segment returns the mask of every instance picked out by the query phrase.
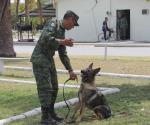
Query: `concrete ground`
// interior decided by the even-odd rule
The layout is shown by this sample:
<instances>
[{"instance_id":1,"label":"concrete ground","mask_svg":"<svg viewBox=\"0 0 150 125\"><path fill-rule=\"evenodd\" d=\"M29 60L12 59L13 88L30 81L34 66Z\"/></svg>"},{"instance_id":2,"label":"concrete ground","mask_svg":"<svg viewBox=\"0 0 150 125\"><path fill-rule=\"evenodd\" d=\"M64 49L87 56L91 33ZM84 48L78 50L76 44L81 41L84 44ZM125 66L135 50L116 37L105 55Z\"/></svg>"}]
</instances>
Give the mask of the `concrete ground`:
<instances>
[{"instance_id":1,"label":"concrete ground","mask_svg":"<svg viewBox=\"0 0 150 125\"><path fill-rule=\"evenodd\" d=\"M106 54L109 56L150 56L150 43L145 42L127 41L112 41L110 42L106 42L108 43L103 42L89 43L76 43L75 42L74 47L67 47L67 51L69 55L98 55L102 56ZM19 52L26 53L32 53L33 50L36 44L36 42L25 42L27 43L21 42L14 42L14 48L17 53L21 53ZM109 46L111 47L106 47L106 45Z\"/></svg>"}]
</instances>

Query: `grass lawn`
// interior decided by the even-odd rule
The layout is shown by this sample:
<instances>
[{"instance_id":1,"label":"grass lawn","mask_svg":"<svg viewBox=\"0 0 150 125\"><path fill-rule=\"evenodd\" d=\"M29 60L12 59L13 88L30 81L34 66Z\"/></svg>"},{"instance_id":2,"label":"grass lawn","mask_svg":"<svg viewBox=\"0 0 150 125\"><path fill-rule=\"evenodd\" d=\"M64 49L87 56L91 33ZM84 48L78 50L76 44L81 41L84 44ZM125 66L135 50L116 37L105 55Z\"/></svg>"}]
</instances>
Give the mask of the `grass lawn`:
<instances>
[{"instance_id":1,"label":"grass lawn","mask_svg":"<svg viewBox=\"0 0 150 125\"><path fill-rule=\"evenodd\" d=\"M90 117L93 115L92 111L86 110L85 115L84 113L83 121L78 124L83 125L89 125L93 124L94 125L150 125L150 81L146 80L133 80L124 78L118 79L120 78L101 77L97 77L96 82L97 86L106 87L115 87L119 88L122 92L111 95L108 95L107 98L112 109L113 115L110 119L100 121L94 120ZM36 85L21 84L15 84L0 82L0 119L6 118L10 116L19 114L40 106L37 95ZM106 72L123 73L133 74L150 75L150 58L144 57L140 58L132 57L111 57L105 62L102 57L79 57L71 57L71 61L73 65L74 69L79 69L84 68L92 62L94 63L94 67L97 68L99 65L102 69L102 72ZM33 72L27 71L6 70L3 74L0 75L0 78L23 79L26 80L34 80L32 73ZM33 117L18 121L12 122L7 125L39 125L40 115L38 115ZM15 61L11 62L7 61L4 65L25 66L31 66L30 62L24 61ZM77 93L77 89L65 89L65 95L67 99L71 98L76 97ZM68 77L67 75L58 75L59 83L63 83ZM57 112L64 117L67 112L67 107L62 109L58 109ZM56 55L55 60L58 69L63 67ZM62 93L62 89L60 89L58 97L57 102L63 100ZM74 112L73 107L71 107L71 112L69 116ZM76 84L76 82L70 82L66 84Z\"/></svg>"}]
</instances>

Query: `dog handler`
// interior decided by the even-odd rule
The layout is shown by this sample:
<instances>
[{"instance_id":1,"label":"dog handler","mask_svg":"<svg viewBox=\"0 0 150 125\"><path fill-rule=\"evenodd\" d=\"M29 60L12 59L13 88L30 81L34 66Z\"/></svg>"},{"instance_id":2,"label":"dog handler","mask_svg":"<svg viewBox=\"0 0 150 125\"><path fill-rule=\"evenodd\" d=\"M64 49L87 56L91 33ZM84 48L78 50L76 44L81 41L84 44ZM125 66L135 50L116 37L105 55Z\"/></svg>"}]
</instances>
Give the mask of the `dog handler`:
<instances>
[{"instance_id":1,"label":"dog handler","mask_svg":"<svg viewBox=\"0 0 150 125\"><path fill-rule=\"evenodd\" d=\"M48 124L52 124L52 125L62 121L63 119L56 114L54 110L54 103L55 103L58 91L58 83L56 69L54 60L53 56L57 50L61 61L65 67L68 71L71 80L76 80L77 76L73 71L70 61L67 55L66 48L66 46L72 47L73 45L73 39L65 39L65 30L71 30L75 26L79 26L78 22L79 16L72 11L70 10L65 13L62 21L52 20L45 26L41 35L32 54L31 59L32 64L33 68L33 72L36 80L38 95L40 101L42 114L41 120L41 124L48 125Z\"/></svg>"}]
</instances>

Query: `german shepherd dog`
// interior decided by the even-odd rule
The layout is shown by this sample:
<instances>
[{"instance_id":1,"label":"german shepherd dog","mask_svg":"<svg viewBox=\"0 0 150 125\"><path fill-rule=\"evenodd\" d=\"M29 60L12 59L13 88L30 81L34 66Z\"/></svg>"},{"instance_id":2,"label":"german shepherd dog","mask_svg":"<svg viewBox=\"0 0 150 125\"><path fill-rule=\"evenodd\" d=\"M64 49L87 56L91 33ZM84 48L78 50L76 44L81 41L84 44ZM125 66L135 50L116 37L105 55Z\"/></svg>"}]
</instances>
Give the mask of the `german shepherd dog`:
<instances>
[{"instance_id":1,"label":"german shepherd dog","mask_svg":"<svg viewBox=\"0 0 150 125\"><path fill-rule=\"evenodd\" d=\"M77 122L81 121L85 107L87 107L89 109L93 110L96 115L96 118L99 119L105 119L110 117L111 115L111 110L108 104L104 95L97 89L94 80L95 82L95 78L96 74L100 71L100 68L92 69L93 63L91 63L87 69L81 70L81 83L80 88L78 93L79 99L79 101L75 108L75 112L73 116L74 121Z\"/></svg>"}]
</instances>

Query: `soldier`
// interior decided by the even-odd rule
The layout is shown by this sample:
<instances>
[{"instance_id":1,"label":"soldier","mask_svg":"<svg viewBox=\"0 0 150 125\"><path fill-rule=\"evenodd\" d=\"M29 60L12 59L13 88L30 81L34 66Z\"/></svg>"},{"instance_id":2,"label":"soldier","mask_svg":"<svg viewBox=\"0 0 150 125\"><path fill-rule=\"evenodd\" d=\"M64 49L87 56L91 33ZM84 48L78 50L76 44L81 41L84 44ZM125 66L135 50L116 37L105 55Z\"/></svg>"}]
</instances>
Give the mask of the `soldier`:
<instances>
[{"instance_id":1,"label":"soldier","mask_svg":"<svg viewBox=\"0 0 150 125\"><path fill-rule=\"evenodd\" d=\"M126 40L127 38L127 34L128 24L127 19L123 13L121 20L120 18L120 36L122 40Z\"/></svg>"},{"instance_id":2,"label":"soldier","mask_svg":"<svg viewBox=\"0 0 150 125\"><path fill-rule=\"evenodd\" d=\"M78 22L79 16L72 11L70 10L65 13L65 14L62 21L52 20L45 26L41 35L32 54L31 59L32 64L33 68L33 72L36 80L38 95L40 101L41 107L42 116L41 119L41 124L47 125L50 124L56 124L59 122L63 121L63 118L59 117L55 112L54 109L54 105L57 97L58 89L58 83L56 70L54 61L53 57L55 53L55 51L58 51L60 59L63 64L68 71L71 80L76 80L77 76L73 71L73 69L70 63L70 61L67 55L66 48L66 46L72 47L73 45L73 39L65 39L65 30L69 30L73 28L75 27L73 26L79 26Z\"/></svg>"},{"instance_id":3,"label":"soldier","mask_svg":"<svg viewBox=\"0 0 150 125\"><path fill-rule=\"evenodd\" d=\"M117 36L117 40L118 40L122 39L120 37L120 25L121 13L119 12L117 12L117 19L116 28Z\"/></svg>"},{"instance_id":4,"label":"soldier","mask_svg":"<svg viewBox=\"0 0 150 125\"><path fill-rule=\"evenodd\" d=\"M118 13L117 26L117 39L120 40L121 39L122 40L126 40L127 38L127 34L128 24L127 17L126 19L125 14Z\"/></svg>"}]
</instances>

